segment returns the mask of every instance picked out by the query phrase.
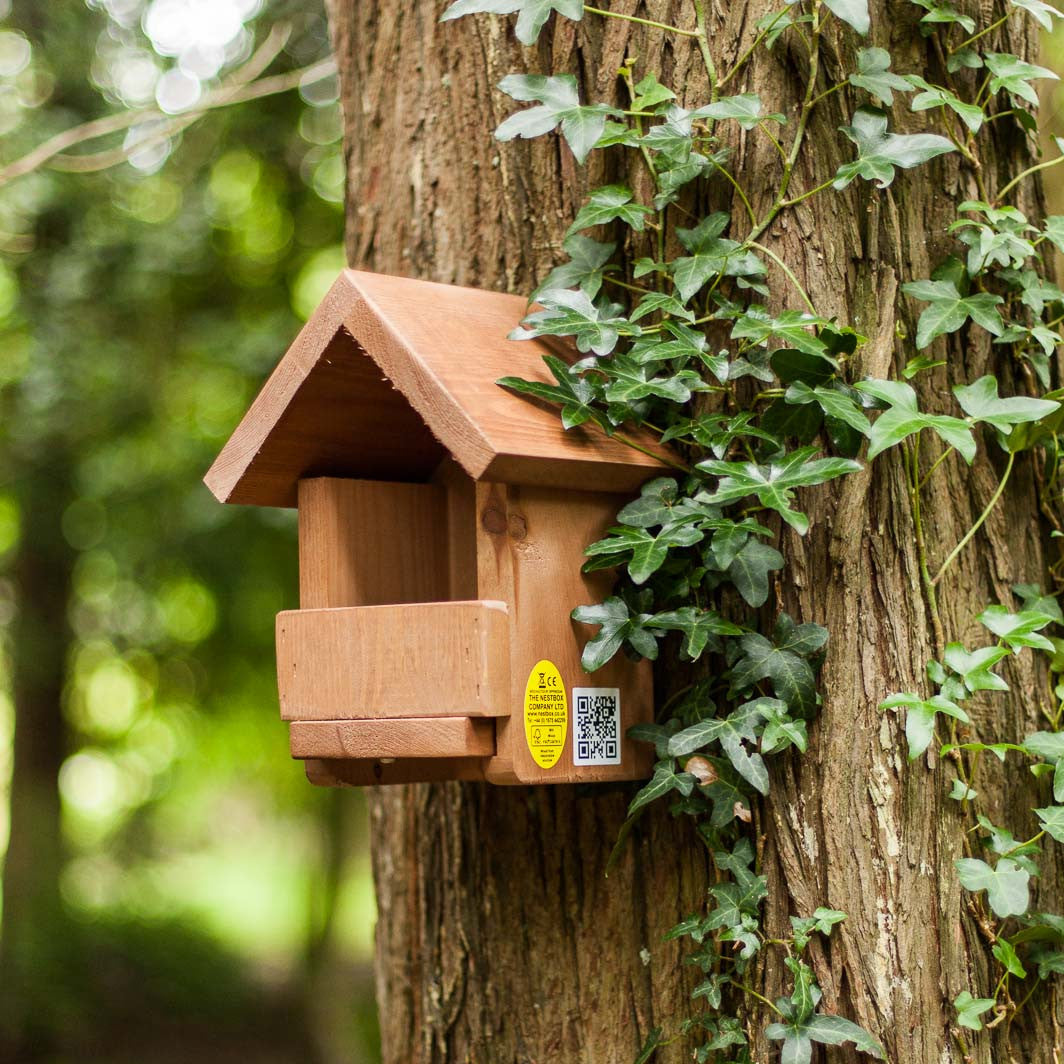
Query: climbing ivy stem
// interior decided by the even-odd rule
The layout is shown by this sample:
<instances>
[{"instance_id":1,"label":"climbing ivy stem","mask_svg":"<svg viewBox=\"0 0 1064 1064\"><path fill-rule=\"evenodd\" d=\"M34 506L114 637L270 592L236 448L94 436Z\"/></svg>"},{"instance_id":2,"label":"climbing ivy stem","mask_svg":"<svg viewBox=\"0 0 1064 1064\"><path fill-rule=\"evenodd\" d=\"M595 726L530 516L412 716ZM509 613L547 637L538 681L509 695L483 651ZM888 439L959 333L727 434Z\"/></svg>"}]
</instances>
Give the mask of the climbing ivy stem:
<instances>
[{"instance_id":1,"label":"climbing ivy stem","mask_svg":"<svg viewBox=\"0 0 1064 1064\"><path fill-rule=\"evenodd\" d=\"M685 473L691 473L690 467L668 456L654 451L642 445L621 433L613 432L610 437L650 457L660 461L669 466Z\"/></svg>"},{"instance_id":2,"label":"climbing ivy stem","mask_svg":"<svg viewBox=\"0 0 1064 1064\"><path fill-rule=\"evenodd\" d=\"M954 452L955 448L950 445L930 467L920 482L918 486L921 491L924 488L932 475L947 458Z\"/></svg>"},{"instance_id":3,"label":"climbing ivy stem","mask_svg":"<svg viewBox=\"0 0 1064 1064\"><path fill-rule=\"evenodd\" d=\"M720 80L718 88L723 88L743 67L759 45L768 35L778 22L787 12L787 8L782 8L761 31L742 55L737 59L735 64Z\"/></svg>"},{"instance_id":4,"label":"climbing ivy stem","mask_svg":"<svg viewBox=\"0 0 1064 1064\"><path fill-rule=\"evenodd\" d=\"M793 272L782 259L766 246L755 241L747 240L747 245L758 250L775 262L780 268L799 294L812 314L816 315L816 309L808 294Z\"/></svg>"},{"instance_id":5,"label":"climbing ivy stem","mask_svg":"<svg viewBox=\"0 0 1064 1064\"><path fill-rule=\"evenodd\" d=\"M717 102L719 88L717 70L709 46L709 39L705 14L705 5L704 0L694 0L694 5L698 30L696 34L698 45L710 82L710 103Z\"/></svg>"},{"instance_id":6,"label":"climbing ivy stem","mask_svg":"<svg viewBox=\"0 0 1064 1064\"><path fill-rule=\"evenodd\" d=\"M814 106L820 102L846 86L850 83L847 81L840 82L832 86L814 98L811 104Z\"/></svg>"},{"instance_id":7,"label":"climbing ivy stem","mask_svg":"<svg viewBox=\"0 0 1064 1064\"><path fill-rule=\"evenodd\" d=\"M1000 498L1007 483L1015 462L1015 452L1010 452L1004 472L994 493L983 511L969 530L945 560L938 572L932 579L932 585L937 585L948 568L964 549L988 517Z\"/></svg>"},{"instance_id":8,"label":"climbing ivy stem","mask_svg":"<svg viewBox=\"0 0 1064 1064\"><path fill-rule=\"evenodd\" d=\"M1064 161L1064 153L1054 159L1035 165L1023 171L1004 186L998 193L994 201L995 206L1017 185L1029 176L1037 172L1048 169L1055 166Z\"/></svg>"},{"instance_id":9,"label":"climbing ivy stem","mask_svg":"<svg viewBox=\"0 0 1064 1064\"><path fill-rule=\"evenodd\" d=\"M744 985L738 982L733 978L731 981L736 988L750 995L760 1001L778 1015L783 1015L781 1011L775 1004L755 990Z\"/></svg>"},{"instance_id":10,"label":"climbing ivy stem","mask_svg":"<svg viewBox=\"0 0 1064 1064\"><path fill-rule=\"evenodd\" d=\"M744 191L736 179L727 168L718 164L717 169L732 185L744 205L752 225L756 225L757 220L756 215L748 198Z\"/></svg>"},{"instance_id":11,"label":"climbing ivy stem","mask_svg":"<svg viewBox=\"0 0 1064 1064\"><path fill-rule=\"evenodd\" d=\"M975 41L990 33L1005 23L1009 17L1006 13L997 20L980 31L962 41L953 48L949 50L948 55L952 56Z\"/></svg>"},{"instance_id":12,"label":"climbing ivy stem","mask_svg":"<svg viewBox=\"0 0 1064 1064\"><path fill-rule=\"evenodd\" d=\"M816 2L813 7L808 74L805 94L796 126L794 139L785 161L776 201L761 222L757 224L747 238L748 242L756 240L768 227L778 214L787 201L786 193L803 143L806 127L816 99L816 84L819 74L820 3Z\"/></svg>"},{"instance_id":13,"label":"climbing ivy stem","mask_svg":"<svg viewBox=\"0 0 1064 1064\"><path fill-rule=\"evenodd\" d=\"M679 35L693 38L699 36L698 31L688 30L664 23L618 12L611 11L590 6L585 4L583 8L584 12L643 25Z\"/></svg>"},{"instance_id":14,"label":"climbing ivy stem","mask_svg":"<svg viewBox=\"0 0 1064 1064\"><path fill-rule=\"evenodd\" d=\"M909 490L913 519L918 562L922 584L932 625L937 654L941 655L944 651L945 645L944 631L938 609L936 588L930 574L927 548L922 520L919 466L919 434L917 434L911 449L907 447Z\"/></svg>"}]
</instances>

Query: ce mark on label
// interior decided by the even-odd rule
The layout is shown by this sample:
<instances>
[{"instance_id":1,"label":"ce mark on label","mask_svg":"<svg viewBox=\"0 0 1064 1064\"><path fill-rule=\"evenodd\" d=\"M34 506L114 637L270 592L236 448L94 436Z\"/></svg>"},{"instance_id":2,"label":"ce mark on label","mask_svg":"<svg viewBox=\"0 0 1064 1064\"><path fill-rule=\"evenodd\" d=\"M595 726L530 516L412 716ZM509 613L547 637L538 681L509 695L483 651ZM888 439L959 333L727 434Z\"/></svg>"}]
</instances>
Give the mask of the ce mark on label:
<instances>
[{"instance_id":1,"label":"ce mark on label","mask_svg":"<svg viewBox=\"0 0 1064 1064\"><path fill-rule=\"evenodd\" d=\"M556 673L552 674L547 672L539 672L538 675L539 680L538 685L538 689L558 689L560 686L560 677Z\"/></svg>"}]
</instances>

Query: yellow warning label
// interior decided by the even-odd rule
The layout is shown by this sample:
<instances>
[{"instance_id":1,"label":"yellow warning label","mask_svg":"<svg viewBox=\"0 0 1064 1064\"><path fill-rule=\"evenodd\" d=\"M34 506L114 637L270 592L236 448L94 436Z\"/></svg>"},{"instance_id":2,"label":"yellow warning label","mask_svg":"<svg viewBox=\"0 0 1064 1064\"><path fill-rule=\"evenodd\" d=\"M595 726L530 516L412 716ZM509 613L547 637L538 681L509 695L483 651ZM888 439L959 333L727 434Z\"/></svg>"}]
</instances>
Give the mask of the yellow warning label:
<instances>
[{"instance_id":1,"label":"yellow warning label","mask_svg":"<svg viewBox=\"0 0 1064 1064\"><path fill-rule=\"evenodd\" d=\"M553 767L560 757L565 743L568 714L566 691L557 667L549 660L541 660L533 668L527 680L524 703L524 723L527 744L534 760L539 767L546 769Z\"/></svg>"}]
</instances>

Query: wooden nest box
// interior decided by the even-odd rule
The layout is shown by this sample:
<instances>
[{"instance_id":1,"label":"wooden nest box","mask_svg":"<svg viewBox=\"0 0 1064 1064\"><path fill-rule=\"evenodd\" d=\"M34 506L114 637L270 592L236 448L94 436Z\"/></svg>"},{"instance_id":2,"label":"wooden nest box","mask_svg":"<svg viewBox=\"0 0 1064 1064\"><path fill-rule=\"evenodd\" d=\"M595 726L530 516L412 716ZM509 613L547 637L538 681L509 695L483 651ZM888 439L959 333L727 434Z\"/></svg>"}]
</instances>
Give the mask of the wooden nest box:
<instances>
[{"instance_id":1,"label":"wooden nest box","mask_svg":"<svg viewBox=\"0 0 1064 1064\"><path fill-rule=\"evenodd\" d=\"M498 783L549 783L633 779L649 775L653 751L625 737L630 724L653 719L650 664L618 657L591 677L580 668L582 645L596 630L570 620L571 609L608 596L611 578L580 572L584 547L601 536L627 498L662 468L655 460L591 427L565 432L555 411L509 393L494 382L506 374L547 381L543 341L509 342L505 337L526 311L520 297L348 270L341 275L266 383L205 478L221 502L298 508L300 608L276 617L277 658L281 716L290 723L291 749L315 784L350 785L448 779L485 779Z\"/></svg>"}]
</instances>

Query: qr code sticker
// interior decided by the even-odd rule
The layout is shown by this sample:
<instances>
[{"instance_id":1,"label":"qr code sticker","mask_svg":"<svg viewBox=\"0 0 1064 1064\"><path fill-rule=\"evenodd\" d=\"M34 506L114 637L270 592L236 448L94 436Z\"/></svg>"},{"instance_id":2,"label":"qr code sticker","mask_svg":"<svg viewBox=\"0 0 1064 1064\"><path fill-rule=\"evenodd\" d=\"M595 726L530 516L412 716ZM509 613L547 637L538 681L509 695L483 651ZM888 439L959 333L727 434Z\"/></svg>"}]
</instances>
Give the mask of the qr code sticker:
<instances>
[{"instance_id":1,"label":"qr code sticker","mask_svg":"<svg viewBox=\"0 0 1064 1064\"><path fill-rule=\"evenodd\" d=\"M574 765L617 765L621 763L620 737L620 691L616 688L574 688L572 702L574 715L573 758Z\"/></svg>"}]
</instances>

